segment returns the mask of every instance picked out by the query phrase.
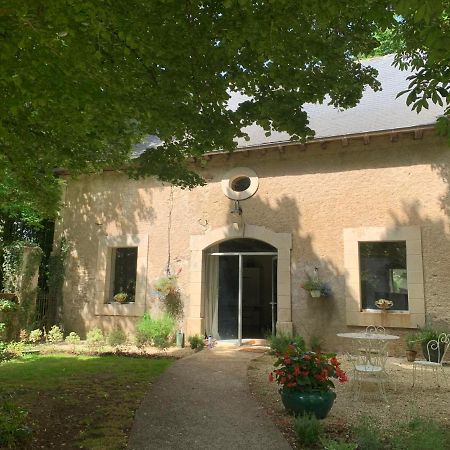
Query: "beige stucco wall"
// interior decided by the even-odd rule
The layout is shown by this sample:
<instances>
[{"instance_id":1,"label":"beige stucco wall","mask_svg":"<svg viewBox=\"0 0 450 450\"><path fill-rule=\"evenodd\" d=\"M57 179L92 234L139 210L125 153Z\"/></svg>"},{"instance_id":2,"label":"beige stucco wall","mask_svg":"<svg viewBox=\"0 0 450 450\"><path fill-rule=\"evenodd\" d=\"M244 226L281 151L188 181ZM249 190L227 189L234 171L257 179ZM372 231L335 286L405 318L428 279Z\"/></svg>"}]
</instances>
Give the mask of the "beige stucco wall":
<instances>
[{"instance_id":1,"label":"beige stucco wall","mask_svg":"<svg viewBox=\"0 0 450 450\"><path fill-rule=\"evenodd\" d=\"M259 189L253 197L241 202L244 223L264 227L275 233L290 233L292 237L290 293L294 331L303 335L321 334L325 337L327 348L332 349L345 344L334 338L337 332L351 330L346 325L346 271L344 267L344 230L348 228L419 226L421 234L426 316L428 322L450 326L450 218L449 173L450 152L445 139L435 137L433 132L426 132L423 139L413 139L411 135L402 135L394 142L387 136L372 137L367 145L363 141L333 142L326 145L312 144L305 147L294 147L214 156L201 172L209 184L190 191L171 187L150 179L136 181L128 180L125 175L112 172L68 181L64 199L65 205L56 229L57 236L63 233L73 245L65 282L63 317L67 329L83 333L90 328L97 325L107 330L117 324L131 331L135 317L96 315L96 282L100 243L106 236L129 235L148 235L147 284L144 307L153 308L159 302L150 296L151 282L163 274L168 259L168 238L170 234L171 266L173 270L182 269L179 279L185 305L185 317L189 317L190 249L190 236L204 234L231 224L231 202L222 192L221 181L224 174L233 167L244 166L253 169L259 177ZM334 296L327 299L311 299L299 285L315 266L319 267L320 277L330 283Z\"/></svg>"}]
</instances>

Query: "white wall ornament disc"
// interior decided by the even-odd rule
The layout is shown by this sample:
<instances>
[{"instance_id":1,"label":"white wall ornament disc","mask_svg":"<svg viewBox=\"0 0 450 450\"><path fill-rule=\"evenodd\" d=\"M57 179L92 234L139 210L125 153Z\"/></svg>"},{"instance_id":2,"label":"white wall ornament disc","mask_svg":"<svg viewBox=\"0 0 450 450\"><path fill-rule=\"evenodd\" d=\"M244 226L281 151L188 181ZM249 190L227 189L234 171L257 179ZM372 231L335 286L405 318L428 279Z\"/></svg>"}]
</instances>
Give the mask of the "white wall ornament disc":
<instances>
[{"instance_id":1,"label":"white wall ornament disc","mask_svg":"<svg viewBox=\"0 0 450 450\"><path fill-rule=\"evenodd\" d=\"M244 167L236 167L227 172L221 182L222 190L227 197L233 200L244 200L249 198L255 194L259 185L259 180L257 174L251 169Z\"/></svg>"}]
</instances>

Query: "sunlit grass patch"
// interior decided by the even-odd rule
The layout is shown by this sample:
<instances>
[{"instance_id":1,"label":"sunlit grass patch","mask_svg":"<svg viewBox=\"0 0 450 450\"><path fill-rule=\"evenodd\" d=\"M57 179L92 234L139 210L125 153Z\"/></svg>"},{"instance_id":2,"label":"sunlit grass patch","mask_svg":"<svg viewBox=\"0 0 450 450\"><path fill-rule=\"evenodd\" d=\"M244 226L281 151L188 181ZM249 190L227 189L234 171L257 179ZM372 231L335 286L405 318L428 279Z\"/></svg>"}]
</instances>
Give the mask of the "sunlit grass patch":
<instances>
[{"instance_id":1,"label":"sunlit grass patch","mask_svg":"<svg viewBox=\"0 0 450 450\"><path fill-rule=\"evenodd\" d=\"M29 410L29 418L33 431L33 443L30 448L41 446L45 448L54 448L63 444L68 447L78 446L91 449L119 449L125 447L135 411L153 380L167 368L173 360L166 358L153 359L143 358L130 358L119 356L73 356L64 354L32 356L4 363L0 367L0 388L3 395Z\"/></svg>"}]
</instances>

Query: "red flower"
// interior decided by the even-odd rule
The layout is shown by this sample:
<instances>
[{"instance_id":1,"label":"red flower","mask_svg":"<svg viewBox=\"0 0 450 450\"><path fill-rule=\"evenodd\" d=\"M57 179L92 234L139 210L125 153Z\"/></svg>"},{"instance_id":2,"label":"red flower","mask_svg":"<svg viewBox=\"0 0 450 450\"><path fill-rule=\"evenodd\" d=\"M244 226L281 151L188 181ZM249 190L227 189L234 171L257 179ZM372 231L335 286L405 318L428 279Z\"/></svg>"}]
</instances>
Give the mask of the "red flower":
<instances>
[{"instance_id":1,"label":"red flower","mask_svg":"<svg viewBox=\"0 0 450 450\"><path fill-rule=\"evenodd\" d=\"M325 354L305 352L293 345L289 345L288 350L279 356L275 365L276 367L269 376L270 381L274 380L284 389L324 389L328 390L332 386L331 379L337 379L342 383L346 382L348 378L346 374L340 367L340 363L335 356L329 357Z\"/></svg>"},{"instance_id":2,"label":"red flower","mask_svg":"<svg viewBox=\"0 0 450 450\"><path fill-rule=\"evenodd\" d=\"M335 366L336 366L336 367L340 365L340 362L335 358L337 357L333 357L330 359L330 363Z\"/></svg>"},{"instance_id":3,"label":"red flower","mask_svg":"<svg viewBox=\"0 0 450 450\"><path fill-rule=\"evenodd\" d=\"M344 373L342 373L340 377L339 375L339 379L338 377L340 383L344 383L344 382L348 381L348 376Z\"/></svg>"}]
</instances>

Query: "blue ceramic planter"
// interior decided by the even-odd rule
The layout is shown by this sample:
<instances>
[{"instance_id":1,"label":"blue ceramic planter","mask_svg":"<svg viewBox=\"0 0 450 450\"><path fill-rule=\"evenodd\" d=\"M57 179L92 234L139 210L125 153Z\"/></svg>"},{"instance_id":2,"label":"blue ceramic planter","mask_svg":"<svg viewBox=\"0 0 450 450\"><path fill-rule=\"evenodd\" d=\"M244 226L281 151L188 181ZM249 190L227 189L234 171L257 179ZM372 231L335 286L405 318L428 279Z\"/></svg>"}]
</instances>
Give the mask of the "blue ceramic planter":
<instances>
[{"instance_id":1,"label":"blue ceramic planter","mask_svg":"<svg viewBox=\"0 0 450 450\"><path fill-rule=\"evenodd\" d=\"M324 419L330 411L336 397L335 392L331 390L325 391L306 391L284 390L280 391L282 402L286 409L291 412L296 416L298 415L313 414L319 419Z\"/></svg>"}]
</instances>

